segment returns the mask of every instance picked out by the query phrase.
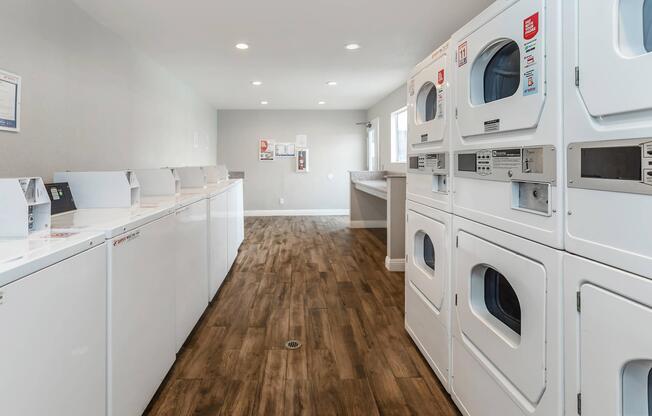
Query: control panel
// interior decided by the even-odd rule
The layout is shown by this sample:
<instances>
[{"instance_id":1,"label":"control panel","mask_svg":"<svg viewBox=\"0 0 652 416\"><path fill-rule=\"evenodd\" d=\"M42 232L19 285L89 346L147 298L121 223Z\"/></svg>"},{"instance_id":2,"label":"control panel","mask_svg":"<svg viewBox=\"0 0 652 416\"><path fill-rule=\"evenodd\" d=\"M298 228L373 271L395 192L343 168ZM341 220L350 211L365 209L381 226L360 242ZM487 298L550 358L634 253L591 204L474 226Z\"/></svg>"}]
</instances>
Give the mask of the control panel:
<instances>
[{"instance_id":1,"label":"control panel","mask_svg":"<svg viewBox=\"0 0 652 416\"><path fill-rule=\"evenodd\" d=\"M50 202L41 178L16 178L14 179L0 179L0 197L3 201L0 205L0 238L24 238L33 233L50 229Z\"/></svg>"},{"instance_id":2,"label":"control panel","mask_svg":"<svg viewBox=\"0 0 652 416\"><path fill-rule=\"evenodd\" d=\"M68 183L64 182L62 183L56 183L46 184L45 187L51 202L51 211L52 215L68 212L76 210L76 206Z\"/></svg>"},{"instance_id":3,"label":"control panel","mask_svg":"<svg viewBox=\"0 0 652 416\"><path fill-rule=\"evenodd\" d=\"M517 180L544 182L554 184L556 180L556 149L552 146L541 146L539 147L509 148L501 149L490 149L471 151L461 151L455 153L455 176L486 180L501 181L507 182Z\"/></svg>"},{"instance_id":4,"label":"control panel","mask_svg":"<svg viewBox=\"0 0 652 416\"><path fill-rule=\"evenodd\" d=\"M577 143L571 144L568 149L568 186L572 188L578 188L600 190L615 192L646 194L652 194L652 137L643 139L634 139Z\"/></svg>"},{"instance_id":5,"label":"control panel","mask_svg":"<svg viewBox=\"0 0 652 416\"><path fill-rule=\"evenodd\" d=\"M447 174L448 160L448 153L429 153L427 154L422 154L411 156L409 158L409 171L413 173L434 174Z\"/></svg>"}]
</instances>

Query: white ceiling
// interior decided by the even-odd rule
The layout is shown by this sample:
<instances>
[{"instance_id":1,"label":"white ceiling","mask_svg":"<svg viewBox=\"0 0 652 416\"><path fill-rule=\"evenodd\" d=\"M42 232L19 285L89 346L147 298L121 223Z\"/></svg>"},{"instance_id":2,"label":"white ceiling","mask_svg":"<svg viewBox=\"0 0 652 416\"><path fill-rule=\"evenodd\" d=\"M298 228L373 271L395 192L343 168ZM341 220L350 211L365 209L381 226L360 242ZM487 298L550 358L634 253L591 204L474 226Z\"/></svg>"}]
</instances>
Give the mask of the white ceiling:
<instances>
[{"instance_id":1,"label":"white ceiling","mask_svg":"<svg viewBox=\"0 0 652 416\"><path fill-rule=\"evenodd\" d=\"M411 68L447 39L461 25L490 4L493 0L417 0L389 1L367 0L249 0L231 1L209 0L73 0L93 17L165 67L174 75L188 84L219 109L367 109L404 82ZM344 45L351 42L362 44L359 51L346 51ZM250 43L251 47L245 51L236 50L234 45L240 42ZM335 88L325 85L330 79L339 82ZM261 87L251 86L253 80L264 81ZM261 107L260 100L269 100L269 105ZM327 105L317 105L319 100L325 100Z\"/></svg>"}]
</instances>

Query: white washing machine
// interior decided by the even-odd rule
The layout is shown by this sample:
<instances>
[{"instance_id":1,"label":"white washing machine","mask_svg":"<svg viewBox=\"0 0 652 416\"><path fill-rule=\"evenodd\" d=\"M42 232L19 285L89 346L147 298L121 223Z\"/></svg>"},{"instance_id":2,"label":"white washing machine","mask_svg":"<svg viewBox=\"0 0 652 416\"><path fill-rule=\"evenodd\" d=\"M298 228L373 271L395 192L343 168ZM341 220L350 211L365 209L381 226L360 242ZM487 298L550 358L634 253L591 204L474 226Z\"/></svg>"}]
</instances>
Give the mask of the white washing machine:
<instances>
[{"instance_id":1,"label":"white washing machine","mask_svg":"<svg viewBox=\"0 0 652 416\"><path fill-rule=\"evenodd\" d=\"M181 348L204 312L208 304L209 281L208 276L208 216L207 201L202 194L181 194L176 192L181 190L175 177L174 172L170 169L149 169L135 171L141 186L141 207L164 208L168 207L174 210L175 223L173 244L175 245L175 286L176 342L177 352Z\"/></svg>"},{"instance_id":2,"label":"white washing machine","mask_svg":"<svg viewBox=\"0 0 652 416\"><path fill-rule=\"evenodd\" d=\"M562 264L563 252L454 215L453 228L455 245L453 252L454 312L452 328L452 362L451 395L461 411L468 416L561 415L563 410L562 353Z\"/></svg>"},{"instance_id":3,"label":"white washing machine","mask_svg":"<svg viewBox=\"0 0 652 416\"><path fill-rule=\"evenodd\" d=\"M449 390L450 347L451 261L451 249L452 215L448 213L407 200L406 245L407 260L405 276L405 327L423 355L445 388Z\"/></svg>"},{"instance_id":4,"label":"white washing machine","mask_svg":"<svg viewBox=\"0 0 652 416\"><path fill-rule=\"evenodd\" d=\"M81 416L105 414L106 398L106 253L103 234L94 232L58 233L50 231L50 204L40 177L19 179L0 179L0 193L2 201L0 208L0 324L3 339L0 344L0 399L2 414L28 416ZM23 236L15 235L16 228L23 228Z\"/></svg>"},{"instance_id":5,"label":"white washing machine","mask_svg":"<svg viewBox=\"0 0 652 416\"><path fill-rule=\"evenodd\" d=\"M450 140L452 113L452 98L450 94L450 63L452 59L448 42L436 50L413 70L408 83L408 163L406 195L407 199L446 211L451 213L450 184L451 171L450 156Z\"/></svg>"},{"instance_id":6,"label":"white washing machine","mask_svg":"<svg viewBox=\"0 0 652 416\"><path fill-rule=\"evenodd\" d=\"M565 24L564 109L564 132L567 148L567 189L566 250L647 277L652 277L652 217L647 213L652 212L652 83L649 76L652 70L652 0L621 1L611 0L570 0L564 2Z\"/></svg>"},{"instance_id":7,"label":"white washing machine","mask_svg":"<svg viewBox=\"0 0 652 416\"><path fill-rule=\"evenodd\" d=\"M108 292L107 416L138 415L142 414L176 359L175 324L175 244L171 244L174 240L175 221L173 208L133 208L107 208L79 209L54 215L52 219L52 229L64 232L78 232L82 230L94 230L103 232L106 241ZM89 194L88 198L95 200L105 200L109 207L116 203L104 194L126 195L129 191L129 183L108 181L99 179L106 187L93 186L87 183L83 186L103 195ZM78 206L85 206L89 203L83 193L75 193L76 185L70 183L70 189ZM60 200L69 198L61 185L53 185L47 192L59 194ZM104 176L94 174L78 180L82 183L95 181ZM64 183L67 173L55 173L55 180Z\"/></svg>"},{"instance_id":8,"label":"white washing machine","mask_svg":"<svg viewBox=\"0 0 652 416\"><path fill-rule=\"evenodd\" d=\"M457 49L453 83L456 119L452 124L452 149L454 153L453 212L457 215L557 248L563 248L563 167L561 57L561 0L498 0L452 36L451 43Z\"/></svg>"},{"instance_id":9,"label":"white washing machine","mask_svg":"<svg viewBox=\"0 0 652 416\"><path fill-rule=\"evenodd\" d=\"M566 415L614 416L652 416L652 304L652 280L573 255L567 254L564 259L565 317L565 345Z\"/></svg>"}]
</instances>

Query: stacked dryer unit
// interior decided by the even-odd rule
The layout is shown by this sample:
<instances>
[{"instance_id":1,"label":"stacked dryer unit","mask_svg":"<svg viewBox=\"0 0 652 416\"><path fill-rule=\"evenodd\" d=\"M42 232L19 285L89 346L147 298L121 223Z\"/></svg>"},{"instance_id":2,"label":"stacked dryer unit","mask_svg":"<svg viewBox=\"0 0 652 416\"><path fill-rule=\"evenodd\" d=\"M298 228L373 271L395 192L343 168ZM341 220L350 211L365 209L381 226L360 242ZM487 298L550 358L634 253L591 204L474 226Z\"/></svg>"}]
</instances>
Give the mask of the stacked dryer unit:
<instances>
[{"instance_id":1,"label":"stacked dryer unit","mask_svg":"<svg viewBox=\"0 0 652 416\"><path fill-rule=\"evenodd\" d=\"M450 270L452 218L450 190L450 126L452 110L449 82L451 55L447 42L414 69L408 84L408 151L406 237L405 327L445 388L449 389L450 345Z\"/></svg>"},{"instance_id":2,"label":"stacked dryer unit","mask_svg":"<svg viewBox=\"0 0 652 416\"><path fill-rule=\"evenodd\" d=\"M453 82L456 119L452 124L452 145L454 164L453 197L453 293L451 395L462 412L470 416L497 415L525 415L548 416L562 414L563 403L561 322L564 201L562 197L563 185L562 99L561 0L498 0L452 36L452 46L456 51Z\"/></svg>"},{"instance_id":3,"label":"stacked dryer unit","mask_svg":"<svg viewBox=\"0 0 652 416\"><path fill-rule=\"evenodd\" d=\"M652 84L649 76L652 71L652 1L564 0L564 73L564 135L567 147L566 248L569 253L564 260L566 415L652 415L652 215Z\"/></svg>"}]
</instances>

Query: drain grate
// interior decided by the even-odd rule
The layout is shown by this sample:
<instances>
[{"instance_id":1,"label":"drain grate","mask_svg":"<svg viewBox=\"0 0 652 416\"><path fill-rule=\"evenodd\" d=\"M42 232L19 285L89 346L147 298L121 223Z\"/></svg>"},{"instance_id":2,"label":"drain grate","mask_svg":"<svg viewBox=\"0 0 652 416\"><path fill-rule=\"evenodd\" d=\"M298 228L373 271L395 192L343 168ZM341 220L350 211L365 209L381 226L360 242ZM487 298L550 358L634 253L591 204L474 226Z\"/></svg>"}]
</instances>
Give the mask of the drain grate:
<instances>
[{"instance_id":1,"label":"drain grate","mask_svg":"<svg viewBox=\"0 0 652 416\"><path fill-rule=\"evenodd\" d=\"M300 341L296 340L290 340L285 343L285 345L286 349L293 350L299 349L302 345Z\"/></svg>"}]
</instances>

